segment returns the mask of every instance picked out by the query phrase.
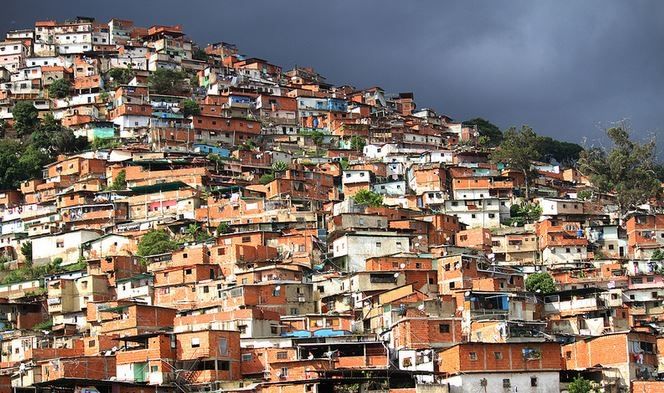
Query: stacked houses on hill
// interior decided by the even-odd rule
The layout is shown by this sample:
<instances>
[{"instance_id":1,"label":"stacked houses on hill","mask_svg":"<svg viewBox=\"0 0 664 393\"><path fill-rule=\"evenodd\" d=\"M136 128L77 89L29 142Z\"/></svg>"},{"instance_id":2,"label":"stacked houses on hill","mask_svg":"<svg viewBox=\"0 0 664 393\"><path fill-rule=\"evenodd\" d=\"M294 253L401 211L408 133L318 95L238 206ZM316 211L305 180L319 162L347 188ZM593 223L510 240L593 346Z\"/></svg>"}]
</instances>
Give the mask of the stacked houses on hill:
<instances>
[{"instance_id":1,"label":"stacked houses on hill","mask_svg":"<svg viewBox=\"0 0 664 393\"><path fill-rule=\"evenodd\" d=\"M310 67L285 70L267 60L243 55L235 45L221 42L199 48L179 26L140 27L127 20L100 21L81 17L68 21L38 21L30 29L10 31L0 45L0 117L5 138L17 137L16 104L30 102L41 119L49 117L91 145L55 156L40 175L0 191L0 392L176 393L257 391L266 393L389 392L562 392L578 376L593 381L606 392L652 392L664 390L664 278L664 216L660 201L621 217L611 194L583 198L591 183L574 169L554 163L532 163L538 174L526 199L524 174L489 159L491 151L476 128L417 105L413 94L332 84ZM516 206L535 205L542 214L526 223L515 222ZM543 273L554 279L546 294L527 285L528 277ZM66 87L56 97L53 83Z\"/></svg>"}]
</instances>

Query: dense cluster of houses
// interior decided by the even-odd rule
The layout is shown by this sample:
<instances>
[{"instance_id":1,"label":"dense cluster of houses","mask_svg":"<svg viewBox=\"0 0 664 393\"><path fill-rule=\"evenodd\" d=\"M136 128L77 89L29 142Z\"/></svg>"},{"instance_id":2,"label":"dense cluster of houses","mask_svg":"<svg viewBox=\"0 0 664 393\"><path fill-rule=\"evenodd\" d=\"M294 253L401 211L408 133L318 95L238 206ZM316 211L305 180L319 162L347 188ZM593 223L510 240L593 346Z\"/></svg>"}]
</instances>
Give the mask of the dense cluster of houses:
<instances>
[{"instance_id":1,"label":"dense cluster of houses","mask_svg":"<svg viewBox=\"0 0 664 393\"><path fill-rule=\"evenodd\" d=\"M65 126L92 141L120 141L112 146L61 157L43 168L43 176L23 182L19 189L0 190L0 392L60 391L100 393L195 392L561 392L578 376L595 382L606 392L655 392L664 389L658 377L664 370L664 279L664 218L655 202L623 217L609 194L583 198L593 186L577 170L552 163L533 162L537 176L525 201L523 173L489 161L491 150L480 143L478 129L416 105L412 93L389 94L378 87L363 90L330 84L311 68L297 67L287 71L265 60L243 56L233 44L217 43L200 48L186 38L180 26L136 27L131 21L114 19L106 24L81 16L69 22L38 21L32 29L10 31L0 46L0 117L11 130L13 106L20 101L31 101L42 116L49 112ZM178 95L151 93L150 76L164 68L186 75L189 91ZM170 251L147 255L140 251L145 234L167 234ZM526 278L544 271L555 280L554 291L527 291ZM542 212L532 223L513 224L514 206L535 204ZM72 83L68 98L48 97L48 87L63 77ZM108 77L113 69L125 69L129 78L121 83ZM47 266L42 277L15 274ZM187 114L183 101L195 100L199 109Z\"/></svg>"}]
</instances>

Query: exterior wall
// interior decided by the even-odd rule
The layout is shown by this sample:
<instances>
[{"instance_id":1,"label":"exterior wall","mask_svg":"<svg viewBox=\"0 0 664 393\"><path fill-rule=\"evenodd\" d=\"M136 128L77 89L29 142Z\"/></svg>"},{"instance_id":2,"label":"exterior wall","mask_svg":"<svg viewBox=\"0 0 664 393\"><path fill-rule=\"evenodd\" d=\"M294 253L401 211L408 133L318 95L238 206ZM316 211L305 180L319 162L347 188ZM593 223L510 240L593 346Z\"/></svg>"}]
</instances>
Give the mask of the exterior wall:
<instances>
[{"instance_id":1,"label":"exterior wall","mask_svg":"<svg viewBox=\"0 0 664 393\"><path fill-rule=\"evenodd\" d=\"M37 265L44 265L59 257L63 259L63 264L72 264L76 262L81 254L80 248L82 243L98 238L100 235L96 232L82 230L84 231L78 231L55 235L38 237L32 240L33 262Z\"/></svg>"},{"instance_id":2,"label":"exterior wall","mask_svg":"<svg viewBox=\"0 0 664 393\"><path fill-rule=\"evenodd\" d=\"M356 236L348 235L338 239L332 243L333 257L347 257L347 269L351 271L361 271L366 269L366 259L370 257L389 255L410 250L410 241L408 237L404 236L382 236L379 234L372 236L368 234L361 236Z\"/></svg>"},{"instance_id":3,"label":"exterior wall","mask_svg":"<svg viewBox=\"0 0 664 393\"><path fill-rule=\"evenodd\" d=\"M474 393L479 391L489 393L503 393L507 391L516 392L549 393L560 393L560 381L558 372L550 372L532 371L534 372L502 373L488 373L466 374L445 379L440 382L449 384L449 393ZM510 388L505 390L503 383L507 379L509 380ZM532 378L537 378L537 386L533 387L531 383Z\"/></svg>"}]
</instances>

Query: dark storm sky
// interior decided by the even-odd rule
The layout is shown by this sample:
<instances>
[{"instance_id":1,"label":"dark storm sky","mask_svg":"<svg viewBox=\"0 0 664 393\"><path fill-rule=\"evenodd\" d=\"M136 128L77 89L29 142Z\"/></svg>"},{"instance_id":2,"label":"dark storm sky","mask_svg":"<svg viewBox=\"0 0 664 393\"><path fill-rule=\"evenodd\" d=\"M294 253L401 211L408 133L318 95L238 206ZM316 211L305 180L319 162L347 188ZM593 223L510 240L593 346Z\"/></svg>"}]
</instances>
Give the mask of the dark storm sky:
<instances>
[{"instance_id":1,"label":"dark storm sky","mask_svg":"<svg viewBox=\"0 0 664 393\"><path fill-rule=\"evenodd\" d=\"M36 19L54 18L61 20L78 15L93 16L105 22L112 17L131 19L140 25L181 23L190 37L200 44L218 41L235 42L243 54L264 58L287 68L295 64L312 66L335 84L351 84L359 88L378 85L390 92L413 91L419 107L431 107L460 121L481 115L502 127L529 123L538 133L576 142L599 140L602 126L627 117L638 135L658 134L664 139L664 1L555 0L549 1L441 1L362 1L358 0L308 1L196 1L97 0L77 1L3 0L1 4L0 30L30 27Z\"/></svg>"}]
</instances>

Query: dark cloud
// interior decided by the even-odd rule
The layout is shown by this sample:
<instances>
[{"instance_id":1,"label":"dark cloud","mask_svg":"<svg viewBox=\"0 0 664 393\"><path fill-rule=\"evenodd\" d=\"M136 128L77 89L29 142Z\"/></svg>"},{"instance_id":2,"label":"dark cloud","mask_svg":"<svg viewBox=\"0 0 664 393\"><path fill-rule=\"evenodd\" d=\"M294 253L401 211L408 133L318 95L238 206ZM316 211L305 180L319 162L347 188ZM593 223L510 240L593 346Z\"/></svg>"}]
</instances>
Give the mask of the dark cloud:
<instances>
[{"instance_id":1,"label":"dark cloud","mask_svg":"<svg viewBox=\"0 0 664 393\"><path fill-rule=\"evenodd\" d=\"M541 133L576 142L601 138L601 126L623 118L630 119L634 129L642 135L661 132L664 119L664 29L664 2L650 1L559 0L555 1L432 1L338 0L325 2L311 1L123 1L12 1L3 5L2 30L29 26L37 19L54 18L60 20L78 15L94 16L103 21L113 17L132 19L140 25L181 23L191 38L202 44L218 41L234 42L246 54L267 59L284 66L311 65L334 83L363 87L379 85L392 92L413 91L419 107L430 107L458 119L482 116L504 127L526 123Z\"/></svg>"}]
</instances>

